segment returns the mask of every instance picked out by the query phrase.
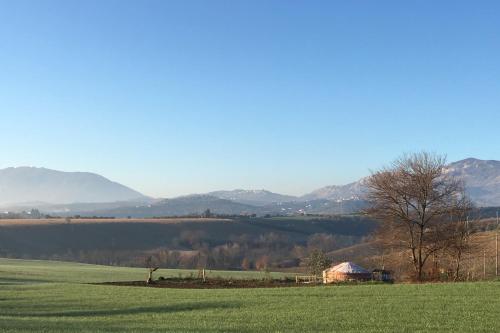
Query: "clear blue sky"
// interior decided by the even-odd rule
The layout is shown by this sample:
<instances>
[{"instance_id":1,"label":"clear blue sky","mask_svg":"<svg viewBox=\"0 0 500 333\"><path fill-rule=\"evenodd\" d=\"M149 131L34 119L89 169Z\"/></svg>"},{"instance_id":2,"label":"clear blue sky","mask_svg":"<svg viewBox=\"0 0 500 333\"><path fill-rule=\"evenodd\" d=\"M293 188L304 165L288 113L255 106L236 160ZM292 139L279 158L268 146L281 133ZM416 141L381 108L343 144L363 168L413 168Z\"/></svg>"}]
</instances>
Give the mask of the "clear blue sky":
<instances>
[{"instance_id":1,"label":"clear blue sky","mask_svg":"<svg viewBox=\"0 0 500 333\"><path fill-rule=\"evenodd\" d=\"M62 170L95 172L153 196L169 196L220 189L258 188L298 195L322 186L352 182L406 152L425 150L447 154L450 161L471 157L500 160L500 1L90 1L0 1L0 167L30 165Z\"/></svg>"}]
</instances>

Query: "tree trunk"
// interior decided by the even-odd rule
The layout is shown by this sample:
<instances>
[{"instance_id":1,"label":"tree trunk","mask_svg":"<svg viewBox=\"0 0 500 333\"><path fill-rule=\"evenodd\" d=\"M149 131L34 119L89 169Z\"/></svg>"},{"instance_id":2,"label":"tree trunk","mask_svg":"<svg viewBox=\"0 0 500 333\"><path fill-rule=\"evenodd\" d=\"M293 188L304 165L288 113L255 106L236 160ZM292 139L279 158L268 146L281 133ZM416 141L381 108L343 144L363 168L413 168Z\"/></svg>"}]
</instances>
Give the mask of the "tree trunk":
<instances>
[{"instance_id":1,"label":"tree trunk","mask_svg":"<svg viewBox=\"0 0 500 333\"><path fill-rule=\"evenodd\" d=\"M418 252L418 277L417 275L418 282L422 282L422 278L423 268L424 263L422 259L422 255L423 239L424 229L423 225L420 225L419 235Z\"/></svg>"},{"instance_id":2,"label":"tree trunk","mask_svg":"<svg viewBox=\"0 0 500 333\"><path fill-rule=\"evenodd\" d=\"M153 281L152 276L152 272L153 271L149 270L148 277L146 282L147 284L151 284Z\"/></svg>"},{"instance_id":3,"label":"tree trunk","mask_svg":"<svg viewBox=\"0 0 500 333\"><path fill-rule=\"evenodd\" d=\"M458 257L456 260L456 264L454 278L454 282L457 282L459 278L460 263L460 259Z\"/></svg>"}]
</instances>

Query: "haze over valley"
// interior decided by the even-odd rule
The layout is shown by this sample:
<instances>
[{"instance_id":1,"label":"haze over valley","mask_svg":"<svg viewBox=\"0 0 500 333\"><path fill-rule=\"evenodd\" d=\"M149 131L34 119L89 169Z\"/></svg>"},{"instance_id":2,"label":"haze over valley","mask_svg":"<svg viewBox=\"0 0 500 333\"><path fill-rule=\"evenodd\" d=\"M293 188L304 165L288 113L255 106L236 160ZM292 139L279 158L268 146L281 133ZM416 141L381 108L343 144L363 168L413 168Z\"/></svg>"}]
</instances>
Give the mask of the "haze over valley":
<instances>
[{"instance_id":1,"label":"haze over valley","mask_svg":"<svg viewBox=\"0 0 500 333\"><path fill-rule=\"evenodd\" d=\"M323 187L301 196L297 196L275 193L265 190L247 190L241 189L215 191L203 194L195 194L167 199L149 197L121 184L109 180L97 174L81 172L63 172L42 168L24 167L0 169L0 205L5 210L20 211L35 208L50 214L72 215L77 214L95 216L137 217L178 216L200 214L208 208L212 213L225 215L254 214L258 215L275 214L291 215L296 214L344 214L358 212L363 206L363 197L367 190L364 184L364 178L356 182L344 185L332 185ZM448 164L444 172L464 180L469 194L477 206L500 206L500 161L484 160L470 158Z\"/></svg>"}]
</instances>

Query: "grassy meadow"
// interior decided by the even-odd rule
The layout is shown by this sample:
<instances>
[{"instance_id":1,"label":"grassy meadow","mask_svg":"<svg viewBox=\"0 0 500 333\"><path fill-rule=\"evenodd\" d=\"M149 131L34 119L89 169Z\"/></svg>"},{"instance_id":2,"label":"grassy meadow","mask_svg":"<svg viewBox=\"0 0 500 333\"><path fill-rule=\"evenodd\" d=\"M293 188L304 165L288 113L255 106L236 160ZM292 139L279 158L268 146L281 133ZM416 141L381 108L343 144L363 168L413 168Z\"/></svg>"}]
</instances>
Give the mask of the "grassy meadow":
<instances>
[{"instance_id":1,"label":"grassy meadow","mask_svg":"<svg viewBox=\"0 0 500 333\"><path fill-rule=\"evenodd\" d=\"M145 270L135 268L122 268L47 261L31 261L0 259L0 332L307 332L311 331L336 332L500 332L500 282L460 283L456 284L324 286L296 288L243 289L167 289L111 286L86 284L90 282L137 280L145 278ZM258 272L214 272L210 274L238 278L263 276ZM157 276L178 276L192 271L160 270Z\"/></svg>"},{"instance_id":2,"label":"grassy meadow","mask_svg":"<svg viewBox=\"0 0 500 333\"><path fill-rule=\"evenodd\" d=\"M115 281L130 281L145 280L147 275L147 270L144 268L136 268L94 265L69 262L37 260L0 259L0 285L8 284L54 282L79 283L95 283ZM218 277L238 279L245 279L264 278L268 276L262 272L256 271L217 271L207 270L206 272L208 277ZM156 278L160 276L166 277L197 277L198 270L182 269L159 269L154 275ZM293 278L294 274L276 272L272 272L268 275L274 278L279 278L288 276Z\"/></svg>"}]
</instances>

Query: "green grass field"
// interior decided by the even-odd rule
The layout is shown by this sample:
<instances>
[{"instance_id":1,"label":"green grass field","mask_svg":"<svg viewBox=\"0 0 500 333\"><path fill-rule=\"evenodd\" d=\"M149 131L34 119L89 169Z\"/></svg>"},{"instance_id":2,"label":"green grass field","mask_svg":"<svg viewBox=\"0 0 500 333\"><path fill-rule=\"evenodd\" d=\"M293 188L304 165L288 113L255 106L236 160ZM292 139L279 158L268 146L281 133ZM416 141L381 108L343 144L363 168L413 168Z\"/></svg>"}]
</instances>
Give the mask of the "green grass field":
<instances>
[{"instance_id":1,"label":"green grass field","mask_svg":"<svg viewBox=\"0 0 500 333\"><path fill-rule=\"evenodd\" d=\"M146 280L147 272L146 268L130 268L122 267L93 265L67 262L36 260L27 260L5 259L0 258L0 284L19 283L52 282L85 283L94 283L114 281ZM267 276L263 272L255 271L215 271L207 270L208 277L219 277L239 279L265 278ZM198 270L182 269L160 269L155 273L155 277L182 277L197 276ZM270 272L270 276L277 278L295 275L291 274L274 272Z\"/></svg>"},{"instance_id":2,"label":"green grass field","mask_svg":"<svg viewBox=\"0 0 500 333\"><path fill-rule=\"evenodd\" d=\"M0 259L0 332L312 332L500 332L500 282L450 284L327 286L297 288L192 290L108 286L84 284L90 282L144 279L144 270L87 265L68 263ZM261 273L211 272L215 275L239 277L259 277ZM180 271L172 270L163 270L158 275L177 276ZM189 274L188 270L180 274Z\"/></svg>"}]
</instances>

